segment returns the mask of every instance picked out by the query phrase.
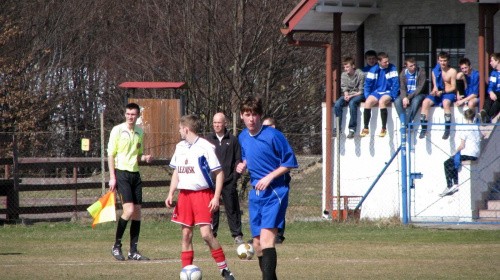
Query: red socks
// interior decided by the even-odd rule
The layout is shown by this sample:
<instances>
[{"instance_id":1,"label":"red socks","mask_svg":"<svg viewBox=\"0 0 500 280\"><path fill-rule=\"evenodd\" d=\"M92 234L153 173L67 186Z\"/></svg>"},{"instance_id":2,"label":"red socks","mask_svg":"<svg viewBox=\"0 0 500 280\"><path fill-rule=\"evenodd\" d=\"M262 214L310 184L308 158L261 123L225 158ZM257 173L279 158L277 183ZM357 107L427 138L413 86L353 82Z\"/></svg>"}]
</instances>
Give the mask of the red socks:
<instances>
[{"instance_id":1,"label":"red socks","mask_svg":"<svg viewBox=\"0 0 500 280\"><path fill-rule=\"evenodd\" d=\"M188 265L192 265L193 263L194 255L194 251L184 251L181 254L181 258L183 268L184 267Z\"/></svg>"}]
</instances>

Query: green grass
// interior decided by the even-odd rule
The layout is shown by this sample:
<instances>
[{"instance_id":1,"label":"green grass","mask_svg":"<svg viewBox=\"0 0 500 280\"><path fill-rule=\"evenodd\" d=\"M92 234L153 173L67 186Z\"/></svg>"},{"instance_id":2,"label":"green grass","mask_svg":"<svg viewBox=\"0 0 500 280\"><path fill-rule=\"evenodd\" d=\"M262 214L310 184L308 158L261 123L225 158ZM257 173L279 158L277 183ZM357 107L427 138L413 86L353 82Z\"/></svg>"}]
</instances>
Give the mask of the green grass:
<instances>
[{"instance_id":1,"label":"green grass","mask_svg":"<svg viewBox=\"0 0 500 280\"><path fill-rule=\"evenodd\" d=\"M322 222L289 222L285 233L286 241L277 247L278 255L278 279L498 279L500 272L498 261L500 257L500 230L438 230L403 226L396 222L387 221L348 223ZM115 262L110 253L114 237L115 223L106 223L91 230L89 219L74 223L37 223L33 226L7 225L0 227L0 269L3 279L177 279L180 268L180 228L165 217L144 220L138 249L153 260L148 262ZM230 268L238 279L261 279L257 260L244 261L238 260L225 220L221 220L219 239L225 251ZM205 279L220 279L217 268L207 248L195 230L195 264L202 269ZM249 230L246 222L244 232L247 240ZM128 244L128 231L125 236L124 244Z\"/></svg>"}]
</instances>

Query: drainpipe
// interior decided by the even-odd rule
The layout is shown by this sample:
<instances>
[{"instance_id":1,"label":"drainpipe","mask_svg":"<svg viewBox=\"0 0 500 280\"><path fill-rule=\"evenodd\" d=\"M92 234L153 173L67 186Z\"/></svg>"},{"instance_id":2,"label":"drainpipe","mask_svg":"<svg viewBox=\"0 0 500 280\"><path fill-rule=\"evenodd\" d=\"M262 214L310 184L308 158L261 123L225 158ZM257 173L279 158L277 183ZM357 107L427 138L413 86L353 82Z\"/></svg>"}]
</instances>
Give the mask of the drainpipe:
<instances>
[{"instance_id":1,"label":"drainpipe","mask_svg":"<svg viewBox=\"0 0 500 280\"><path fill-rule=\"evenodd\" d=\"M287 41L290 46L307 47L321 47L326 49L326 58L325 62L326 68L326 158L325 162L326 172L326 193L325 210L332 214L330 200L332 196L333 179L332 156L332 122L331 118L332 112L332 86L333 76L332 65L333 49L332 44L326 42L304 41L295 40L293 37L293 32L288 32L287 28L281 30L282 34L286 35Z\"/></svg>"}]
</instances>

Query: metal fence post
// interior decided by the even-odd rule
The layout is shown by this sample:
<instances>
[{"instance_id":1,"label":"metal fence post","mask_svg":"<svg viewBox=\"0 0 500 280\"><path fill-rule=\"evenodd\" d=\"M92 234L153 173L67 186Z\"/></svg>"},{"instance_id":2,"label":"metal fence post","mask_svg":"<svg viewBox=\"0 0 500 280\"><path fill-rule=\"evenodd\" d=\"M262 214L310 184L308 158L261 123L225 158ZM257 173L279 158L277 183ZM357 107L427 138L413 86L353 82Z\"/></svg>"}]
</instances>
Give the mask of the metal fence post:
<instances>
[{"instance_id":1,"label":"metal fence post","mask_svg":"<svg viewBox=\"0 0 500 280\"><path fill-rule=\"evenodd\" d=\"M405 121L406 115L404 111L400 116L401 144L401 166L402 188L402 212L403 224L408 225L408 205L407 201L408 197L407 190L407 151L406 149L407 133L406 119Z\"/></svg>"}]
</instances>

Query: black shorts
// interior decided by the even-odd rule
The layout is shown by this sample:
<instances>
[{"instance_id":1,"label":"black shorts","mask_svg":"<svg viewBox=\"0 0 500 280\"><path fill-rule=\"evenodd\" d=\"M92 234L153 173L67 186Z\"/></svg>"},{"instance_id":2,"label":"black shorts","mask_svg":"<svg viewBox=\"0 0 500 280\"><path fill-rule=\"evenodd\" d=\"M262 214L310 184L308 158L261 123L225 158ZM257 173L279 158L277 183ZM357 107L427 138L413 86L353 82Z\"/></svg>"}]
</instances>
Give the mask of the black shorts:
<instances>
[{"instance_id":1,"label":"black shorts","mask_svg":"<svg viewBox=\"0 0 500 280\"><path fill-rule=\"evenodd\" d=\"M116 170L117 189L123 203L129 203L133 202L133 204L138 204L138 205L142 204L142 181L139 172L133 172L118 170Z\"/></svg>"}]
</instances>

